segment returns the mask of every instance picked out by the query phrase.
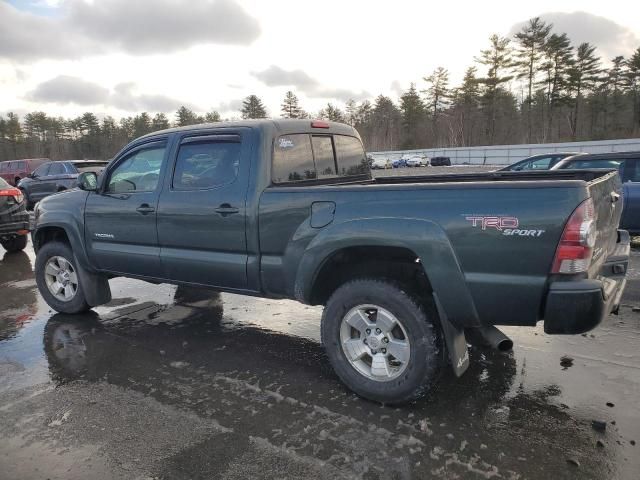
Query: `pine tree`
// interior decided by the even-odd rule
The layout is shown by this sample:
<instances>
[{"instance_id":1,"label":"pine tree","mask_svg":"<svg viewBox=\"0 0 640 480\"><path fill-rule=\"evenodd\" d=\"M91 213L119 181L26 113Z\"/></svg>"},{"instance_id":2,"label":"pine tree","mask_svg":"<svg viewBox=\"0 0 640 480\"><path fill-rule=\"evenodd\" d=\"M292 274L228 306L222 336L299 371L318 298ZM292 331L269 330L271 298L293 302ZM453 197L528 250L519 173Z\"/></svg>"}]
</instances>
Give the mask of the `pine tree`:
<instances>
[{"instance_id":1,"label":"pine tree","mask_svg":"<svg viewBox=\"0 0 640 480\"><path fill-rule=\"evenodd\" d=\"M212 123L221 122L221 117L218 111L213 110L211 111L206 113L204 119L205 123Z\"/></svg>"},{"instance_id":2,"label":"pine tree","mask_svg":"<svg viewBox=\"0 0 640 480\"><path fill-rule=\"evenodd\" d=\"M336 122L343 122L345 121L344 117L344 113L337 107L332 104L333 103L328 103L326 107L319 112L319 117L326 120Z\"/></svg>"},{"instance_id":3,"label":"pine tree","mask_svg":"<svg viewBox=\"0 0 640 480\"><path fill-rule=\"evenodd\" d=\"M593 90L601 72L600 61L599 57L595 55L595 47L586 42L578 46L573 64L569 71L569 89L571 93L571 99L573 106L570 118L571 138L574 142L577 138L580 116L580 108L585 92L589 92Z\"/></svg>"},{"instance_id":4,"label":"pine tree","mask_svg":"<svg viewBox=\"0 0 640 480\"><path fill-rule=\"evenodd\" d=\"M248 95L243 102L241 113L243 119L259 119L267 117L266 110L260 98L255 95Z\"/></svg>"},{"instance_id":5,"label":"pine tree","mask_svg":"<svg viewBox=\"0 0 640 480\"><path fill-rule=\"evenodd\" d=\"M147 112L142 112L141 114L137 115L133 118L133 132L134 137L139 137L147 134L152 131L152 123L151 118Z\"/></svg>"},{"instance_id":6,"label":"pine tree","mask_svg":"<svg viewBox=\"0 0 640 480\"><path fill-rule=\"evenodd\" d=\"M545 132L543 132L543 138L548 139L550 137L556 110L567 102L566 93L569 72L573 62L573 48L569 39L565 33L559 35L554 33L548 39L545 46L545 62L543 66L545 72L547 116Z\"/></svg>"},{"instance_id":7,"label":"pine tree","mask_svg":"<svg viewBox=\"0 0 640 480\"><path fill-rule=\"evenodd\" d=\"M633 112L632 129L634 134L640 133L640 46L625 63L624 82L625 87L631 92L632 98L632 106Z\"/></svg>"},{"instance_id":8,"label":"pine tree","mask_svg":"<svg viewBox=\"0 0 640 480\"><path fill-rule=\"evenodd\" d=\"M476 67L473 66L466 69L462 85L453 91L453 109L458 113L461 146L466 146L473 145L473 135L478 109L480 102L480 94L479 81L476 75L477 71Z\"/></svg>"},{"instance_id":9,"label":"pine tree","mask_svg":"<svg viewBox=\"0 0 640 480\"><path fill-rule=\"evenodd\" d=\"M494 144L496 132L496 122L498 114L497 109L498 101L501 96L501 85L511 80L514 77L510 75L501 75L504 71L511 68L512 63L510 43L509 39L494 34L489 38L490 44L489 49L481 50L481 56L475 60L487 67L487 76L479 80L483 85L482 105L486 123L486 139L490 144Z\"/></svg>"},{"instance_id":10,"label":"pine tree","mask_svg":"<svg viewBox=\"0 0 640 480\"><path fill-rule=\"evenodd\" d=\"M448 105L451 94L448 87L449 77L448 70L442 67L438 67L431 75L423 79L428 85L427 89L422 92L426 94L426 108L431 116L433 135L435 145L439 145L438 119L440 114Z\"/></svg>"},{"instance_id":11,"label":"pine tree","mask_svg":"<svg viewBox=\"0 0 640 480\"><path fill-rule=\"evenodd\" d=\"M400 98L400 109L402 113L403 138L402 143L402 148L409 149L414 149L418 147L420 143L419 134L423 127L425 116L425 107L413 83L412 83L409 88Z\"/></svg>"},{"instance_id":12,"label":"pine tree","mask_svg":"<svg viewBox=\"0 0 640 480\"><path fill-rule=\"evenodd\" d=\"M282 118L300 118L301 110L299 106L299 102L297 96L291 91L286 91L285 97L281 106Z\"/></svg>"},{"instance_id":13,"label":"pine tree","mask_svg":"<svg viewBox=\"0 0 640 480\"><path fill-rule=\"evenodd\" d=\"M177 111L175 115L176 117L176 121L175 126L184 126L193 125L198 123L198 119L196 114L192 110L188 108L183 105Z\"/></svg>"},{"instance_id":14,"label":"pine tree","mask_svg":"<svg viewBox=\"0 0 640 480\"><path fill-rule=\"evenodd\" d=\"M527 139L530 144L532 140L532 113L533 89L544 53L544 48L551 29L553 25L548 25L538 17L534 17L524 26L521 31L515 34L517 45L515 53L516 60L514 63L517 78L522 79L526 79L528 95L525 100L527 107L527 124L528 130Z\"/></svg>"},{"instance_id":15,"label":"pine tree","mask_svg":"<svg viewBox=\"0 0 640 480\"><path fill-rule=\"evenodd\" d=\"M169 121L164 113L157 113L153 118L151 122L151 127L152 131L156 131L165 129L169 128Z\"/></svg>"}]
</instances>

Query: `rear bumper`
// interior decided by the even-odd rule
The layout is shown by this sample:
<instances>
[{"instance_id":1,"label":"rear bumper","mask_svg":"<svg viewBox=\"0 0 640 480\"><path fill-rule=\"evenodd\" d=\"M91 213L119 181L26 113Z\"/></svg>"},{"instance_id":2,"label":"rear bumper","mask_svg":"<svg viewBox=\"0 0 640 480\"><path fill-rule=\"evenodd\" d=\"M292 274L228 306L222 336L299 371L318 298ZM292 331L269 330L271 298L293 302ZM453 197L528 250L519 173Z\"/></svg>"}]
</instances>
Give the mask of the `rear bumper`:
<instances>
[{"instance_id":1,"label":"rear bumper","mask_svg":"<svg viewBox=\"0 0 640 480\"><path fill-rule=\"evenodd\" d=\"M26 211L21 213L12 215L8 218L4 217L0 220L0 239L10 238L23 233L19 233L17 232L31 231L29 215Z\"/></svg>"},{"instance_id":2,"label":"rear bumper","mask_svg":"<svg viewBox=\"0 0 640 480\"><path fill-rule=\"evenodd\" d=\"M551 284L547 296L544 317L544 331L549 334L578 334L594 329L609 313L617 311L626 283L625 278L628 266L630 247L630 238L628 232L619 229L618 243L615 251L607 259L601 268L597 278L574 281L558 281Z\"/></svg>"}]
</instances>

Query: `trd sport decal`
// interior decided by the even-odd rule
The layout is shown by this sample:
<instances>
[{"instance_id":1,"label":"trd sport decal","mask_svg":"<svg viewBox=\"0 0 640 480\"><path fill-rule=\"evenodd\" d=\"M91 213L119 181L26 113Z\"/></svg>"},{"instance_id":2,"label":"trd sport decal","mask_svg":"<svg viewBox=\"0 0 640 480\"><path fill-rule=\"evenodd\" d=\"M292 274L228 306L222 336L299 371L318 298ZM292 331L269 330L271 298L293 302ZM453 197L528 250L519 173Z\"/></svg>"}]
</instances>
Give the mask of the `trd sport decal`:
<instances>
[{"instance_id":1,"label":"trd sport decal","mask_svg":"<svg viewBox=\"0 0 640 480\"><path fill-rule=\"evenodd\" d=\"M479 228L484 231L488 229L494 229L500 232L505 236L518 236L539 237L543 235L546 230L532 229L524 229L518 228L520 223L518 217L506 216L495 216L469 215L464 218L471 223L472 227Z\"/></svg>"}]
</instances>

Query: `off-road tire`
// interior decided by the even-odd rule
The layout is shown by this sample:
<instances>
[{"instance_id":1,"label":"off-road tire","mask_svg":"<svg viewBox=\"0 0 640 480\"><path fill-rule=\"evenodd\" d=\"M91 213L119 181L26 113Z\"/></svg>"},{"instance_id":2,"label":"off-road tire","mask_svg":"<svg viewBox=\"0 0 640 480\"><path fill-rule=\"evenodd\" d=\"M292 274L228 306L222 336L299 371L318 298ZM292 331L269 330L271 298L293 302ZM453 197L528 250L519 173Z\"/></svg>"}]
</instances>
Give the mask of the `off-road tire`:
<instances>
[{"instance_id":1,"label":"off-road tire","mask_svg":"<svg viewBox=\"0 0 640 480\"><path fill-rule=\"evenodd\" d=\"M335 291L327 302L322 317L321 329L322 341L333 369L346 386L362 397L386 404L400 404L414 401L427 393L437 383L444 361L444 347L435 309L429 308L429 302L410 294L399 285L391 281L374 279L357 279L344 284ZM387 381L381 381L370 379L360 373L350 364L343 351L340 338L341 321L351 309L362 304L376 305L389 311L401 321L407 333L411 348L411 355L406 368L400 376Z\"/></svg>"},{"instance_id":2,"label":"off-road tire","mask_svg":"<svg viewBox=\"0 0 640 480\"><path fill-rule=\"evenodd\" d=\"M35 270L36 283L41 294L49 306L60 313L75 314L85 312L90 309L85 297L82 282L82 275L79 274L79 267L77 264L71 248L67 243L58 241L53 241L44 244L39 250L36 257ZM45 267L48 260L53 256L58 256L62 257L72 265L78 278L78 285L76 293L72 299L68 301L62 301L55 298L50 292L45 280Z\"/></svg>"}]
</instances>

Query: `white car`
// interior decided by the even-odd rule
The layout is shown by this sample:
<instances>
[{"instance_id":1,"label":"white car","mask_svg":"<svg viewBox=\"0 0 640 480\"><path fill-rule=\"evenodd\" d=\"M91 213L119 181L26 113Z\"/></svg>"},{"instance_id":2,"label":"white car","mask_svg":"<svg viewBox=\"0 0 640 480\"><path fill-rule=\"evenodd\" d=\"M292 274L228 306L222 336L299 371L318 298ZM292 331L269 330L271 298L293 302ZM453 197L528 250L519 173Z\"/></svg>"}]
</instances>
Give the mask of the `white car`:
<instances>
[{"instance_id":1,"label":"white car","mask_svg":"<svg viewBox=\"0 0 640 480\"><path fill-rule=\"evenodd\" d=\"M392 165L389 159L385 158L374 158L372 159L371 168L374 169L383 169L392 168Z\"/></svg>"},{"instance_id":2,"label":"white car","mask_svg":"<svg viewBox=\"0 0 640 480\"><path fill-rule=\"evenodd\" d=\"M408 167L419 167L428 166L429 162L428 158L419 156L412 156L406 160L406 163Z\"/></svg>"}]
</instances>

